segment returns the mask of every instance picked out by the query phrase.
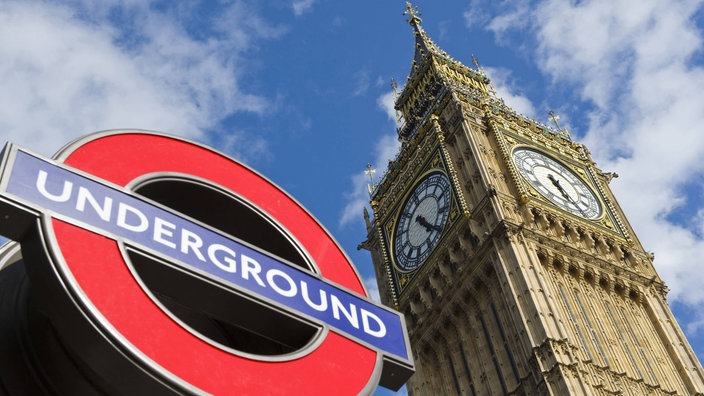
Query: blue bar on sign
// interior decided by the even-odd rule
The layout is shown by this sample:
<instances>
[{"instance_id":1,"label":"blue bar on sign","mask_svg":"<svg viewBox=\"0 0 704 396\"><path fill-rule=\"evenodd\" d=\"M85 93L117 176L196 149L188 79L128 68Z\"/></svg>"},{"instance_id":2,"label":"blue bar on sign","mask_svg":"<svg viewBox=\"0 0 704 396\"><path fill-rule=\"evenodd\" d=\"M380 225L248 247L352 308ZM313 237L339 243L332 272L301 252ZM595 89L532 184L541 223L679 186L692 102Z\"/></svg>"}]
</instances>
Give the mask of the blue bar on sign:
<instances>
[{"instance_id":1,"label":"blue bar on sign","mask_svg":"<svg viewBox=\"0 0 704 396\"><path fill-rule=\"evenodd\" d=\"M341 332L404 361L410 360L402 319L400 315L368 300L268 255L191 221L174 212L164 209L119 189L73 172L66 168L17 149L6 192L41 210L48 209L61 217L105 232L107 236L121 238L128 244L158 252L171 262L184 268L194 268L260 299L272 301L293 312L319 321Z\"/></svg>"}]
</instances>

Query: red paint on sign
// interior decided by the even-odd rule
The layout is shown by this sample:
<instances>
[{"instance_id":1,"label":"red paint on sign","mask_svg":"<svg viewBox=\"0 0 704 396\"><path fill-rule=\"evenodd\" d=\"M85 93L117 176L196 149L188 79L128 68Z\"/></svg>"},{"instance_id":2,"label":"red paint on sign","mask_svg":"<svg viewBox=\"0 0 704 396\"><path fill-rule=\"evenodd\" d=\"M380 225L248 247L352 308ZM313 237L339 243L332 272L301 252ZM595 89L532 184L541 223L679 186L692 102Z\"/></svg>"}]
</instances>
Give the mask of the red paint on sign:
<instances>
[{"instance_id":1,"label":"red paint on sign","mask_svg":"<svg viewBox=\"0 0 704 396\"><path fill-rule=\"evenodd\" d=\"M156 305L138 284L127 266L116 241L62 221L53 220L53 231L68 269L85 296L84 304L94 306L113 330L130 346L138 350L137 356L159 366L175 376L206 392L219 395L230 394L338 394L359 392L372 380L378 353L331 331L314 351L297 359L278 362L264 361L235 355L205 342L182 327ZM122 186L137 178L153 173L172 172L199 177L229 189L257 205L290 231L313 258L324 278L364 295L364 289L353 267L339 247L317 221L289 196L258 174L225 156L197 145L170 137L141 133L105 135L81 144L62 156L65 163L90 174Z\"/></svg>"}]
</instances>

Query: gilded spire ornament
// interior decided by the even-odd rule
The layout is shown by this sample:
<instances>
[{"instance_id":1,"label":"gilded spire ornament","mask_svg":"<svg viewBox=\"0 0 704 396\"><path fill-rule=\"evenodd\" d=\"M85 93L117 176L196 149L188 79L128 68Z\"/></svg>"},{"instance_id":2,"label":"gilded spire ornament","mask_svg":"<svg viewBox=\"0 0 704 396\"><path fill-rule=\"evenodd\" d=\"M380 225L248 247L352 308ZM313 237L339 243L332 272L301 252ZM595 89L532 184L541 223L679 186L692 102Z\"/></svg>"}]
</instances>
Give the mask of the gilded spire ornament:
<instances>
[{"instance_id":1,"label":"gilded spire ornament","mask_svg":"<svg viewBox=\"0 0 704 396\"><path fill-rule=\"evenodd\" d=\"M566 139L571 140L571 138L569 132L566 128L561 128L558 122L560 118L560 116L555 114L551 109L548 113L550 115L549 120L553 122L555 124L556 128L558 131L558 135Z\"/></svg>"},{"instance_id":2,"label":"gilded spire ornament","mask_svg":"<svg viewBox=\"0 0 704 396\"><path fill-rule=\"evenodd\" d=\"M550 114L549 120L553 122L558 130L560 130L560 127L558 121L560 118L560 116L555 114L554 111L550 110L548 112L549 116Z\"/></svg>"},{"instance_id":3,"label":"gilded spire ornament","mask_svg":"<svg viewBox=\"0 0 704 396\"><path fill-rule=\"evenodd\" d=\"M478 73L482 76L486 77L484 70L480 67L479 60L479 59L473 54L471 55L472 63L475 67ZM493 84L490 80L488 84L489 93L494 97L498 97L496 90Z\"/></svg>"},{"instance_id":4,"label":"gilded spire ornament","mask_svg":"<svg viewBox=\"0 0 704 396\"><path fill-rule=\"evenodd\" d=\"M407 15L409 16L408 23L412 25L416 22L416 24L422 22L422 19L420 18L421 14L418 10L418 6L412 6L410 2L406 2L406 11L404 11L403 15Z\"/></svg>"},{"instance_id":5,"label":"gilded spire ornament","mask_svg":"<svg viewBox=\"0 0 704 396\"><path fill-rule=\"evenodd\" d=\"M371 163L367 163L367 170L364 171L365 174L369 176L370 181L367 185L368 192L371 198L372 193L376 186L374 183L374 175L377 169L373 169Z\"/></svg>"},{"instance_id":6,"label":"gilded spire ornament","mask_svg":"<svg viewBox=\"0 0 704 396\"><path fill-rule=\"evenodd\" d=\"M398 86L395 80L395 79L392 78L390 84L391 87L393 91L393 97L394 101L397 99L398 95Z\"/></svg>"},{"instance_id":7,"label":"gilded spire ornament","mask_svg":"<svg viewBox=\"0 0 704 396\"><path fill-rule=\"evenodd\" d=\"M392 99L395 104L399 96L398 87L397 83L396 82L392 77L390 85L392 89ZM402 118L401 113L397 110L399 109L394 109L395 114L398 128L402 125Z\"/></svg>"},{"instance_id":8,"label":"gilded spire ornament","mask_svg":"<svg viewBox=\"0 0 704 396\"><path fill-rule=\"evenodd\" d=\"M472 63L477 69L478 70L480 70L479 62L477 57L473 54L471 55Z\"/></svg>"}]
</instances>

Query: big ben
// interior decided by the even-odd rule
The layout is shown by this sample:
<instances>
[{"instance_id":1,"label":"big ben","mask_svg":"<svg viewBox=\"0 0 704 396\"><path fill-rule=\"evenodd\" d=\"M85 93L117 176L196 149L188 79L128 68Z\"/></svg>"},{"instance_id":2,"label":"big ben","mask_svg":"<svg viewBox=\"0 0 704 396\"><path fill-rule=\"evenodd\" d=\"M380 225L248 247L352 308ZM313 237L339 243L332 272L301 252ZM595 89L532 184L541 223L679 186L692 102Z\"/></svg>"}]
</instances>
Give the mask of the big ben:
<instances>
[{"instance_id":1,"label":"big ben","mask_svg":"<svg viewBox=\"0 0 704 396\"><path fill-rule=\"evenodd\" d=\"M704 371L667 304L665 286L608 185L614 175L600 170L585 146L572 139L564 128L548 126L517 113L497 96L486 74L476 65L470 68L449 56L428 37L414 8L407 4L408 22L414 33L415 51L410 74L394 105L403 120L398 132L402 147L371 195L372 219L368 218L368 236L363 246L371 252L383 302L405 313L417 371L408 383L409 394L529 395L704 395Z\"/></svg>"}]
</instances>

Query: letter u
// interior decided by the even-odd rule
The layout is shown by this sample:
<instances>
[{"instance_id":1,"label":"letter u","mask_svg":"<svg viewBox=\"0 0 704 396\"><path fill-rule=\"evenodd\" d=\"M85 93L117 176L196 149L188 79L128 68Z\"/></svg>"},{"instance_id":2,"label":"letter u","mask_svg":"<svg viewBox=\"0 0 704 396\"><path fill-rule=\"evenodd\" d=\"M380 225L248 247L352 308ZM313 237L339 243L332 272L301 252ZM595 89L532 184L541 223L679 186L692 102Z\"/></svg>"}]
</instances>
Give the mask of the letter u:
<instances>
[{"instance_id":1,"label":"letter u","mask_svg":"<svg viewBox=\"0 0 704 396\"><path fill-rule=\"evenodd\" d=\"M326 310L328 305L325 291L321 289L319 293L321 302L319 304L315 304L311 299L309 295L308 287L307 282L301 280L301 290L303 298L307 305L316 310L321 312Z\"/></svg>"},{"instance_id":2,"label":"letter u","mask_svg":"<svg viewBox=\"0 0 704 396\"><path fill-rule=\"evenodd\" d=\"M69 181L64 181L62 193L59 195L55 195L48 192L46 188L47 179L48 175L46 171L40 169L37 179L36 186L38 191L45 197L53 201L58 202L64 202L68 201L71 195L72 189L72 183Z\"/></svg>"}]
</instances>

